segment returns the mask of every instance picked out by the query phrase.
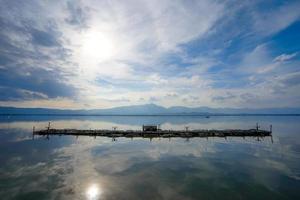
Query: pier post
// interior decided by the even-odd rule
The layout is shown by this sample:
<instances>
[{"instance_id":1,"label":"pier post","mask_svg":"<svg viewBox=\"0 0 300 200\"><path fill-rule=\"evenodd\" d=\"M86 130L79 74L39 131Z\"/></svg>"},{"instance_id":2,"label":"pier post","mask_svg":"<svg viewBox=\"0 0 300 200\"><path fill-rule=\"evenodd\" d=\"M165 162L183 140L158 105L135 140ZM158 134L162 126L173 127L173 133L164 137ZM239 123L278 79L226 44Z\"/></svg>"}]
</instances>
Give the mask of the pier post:
<instances>
[{"instance_id":1,"label":"pier post","mask_svg":"<svg viewBox=\"0 0 300 200\"><path fill-rule=\"evenodd\" d=\"M270 133L272 133L272 123L270 126Z\"/></svg>"},{"instance_id":2,"label":"pier post","mask_svg":"<svg viewBox=\"0 0 300 200\"><path fill-rule=\"evenodd\" d=\"M50 126L50 122L48 122L48 127L46 127L47 129L47 134L48 132L47 136L49 134ZM47 137L49 140L48 136Z\"/></svg>"},{"instance_id":3,"label":"pier post","mask_svg":"<svg viewBox=\"0 0 300 200\"><path fill-rule=\"evenodd\" d=\"M34 141L35 128L35 126L33 126L32 138Z\"/></svg>"},{"instance_id":4,"label":"pier post","mask_svg":"<svg viewBox=\"0 0 300 200\"><path fill-rule=\"evenodd\" d=\"M190 127L186 126L185 127L185 131L188 132L188 128Z\"/></svg>"},{"instance_id":5,"label":"pier post","mask_svg":"<svg viewBox=\"0 0 300 200\"><path fill-rule=\"evenodd\" d=\"M258 132L258 130L260 127L256 121L256 132Z\"/></svg>"}]
</instances>

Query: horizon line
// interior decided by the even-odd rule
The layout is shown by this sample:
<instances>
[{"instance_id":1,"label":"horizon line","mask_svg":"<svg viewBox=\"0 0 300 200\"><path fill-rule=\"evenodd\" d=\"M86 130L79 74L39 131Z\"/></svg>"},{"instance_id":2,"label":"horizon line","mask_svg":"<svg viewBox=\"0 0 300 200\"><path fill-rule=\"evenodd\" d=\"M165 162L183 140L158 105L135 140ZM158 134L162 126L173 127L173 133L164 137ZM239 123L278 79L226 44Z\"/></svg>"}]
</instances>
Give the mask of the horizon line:
<instances>
[{"instance_id":1,"label":"horizon line","mask_svg":"<svg viewBox=\"0 0 300 200\"><path fill-rule=\"evenodd\" d=\"M257 113L241 113L233 114L219 113L195 114L179 114L181 113L175 114L36 114L20 113L16 113L12 114L8 113L0 113L0 116L179 116L177 117L184 116L198 116L205 117L210 116L208 117L215 116L300 116L300 113L294 114L283 113L275 114L267 113L263 114Z\"/></svg>"}]
</instances>

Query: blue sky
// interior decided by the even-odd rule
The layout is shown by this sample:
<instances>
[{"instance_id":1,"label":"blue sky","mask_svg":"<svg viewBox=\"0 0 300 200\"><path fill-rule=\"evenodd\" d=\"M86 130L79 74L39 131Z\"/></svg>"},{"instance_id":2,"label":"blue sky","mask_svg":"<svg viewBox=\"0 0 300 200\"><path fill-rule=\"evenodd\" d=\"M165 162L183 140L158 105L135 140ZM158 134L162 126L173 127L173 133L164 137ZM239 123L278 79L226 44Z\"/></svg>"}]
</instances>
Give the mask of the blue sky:
<instances>
[{"instance_id":1,"label":"blue sky","mask_svg":"<svg viewBox=\"0 0 300 200\"><path fill-rule=\"evenodd\" d=\"M245 107L252 108L279 107L300 107L300 1L271 1L267 0L239 1L219 1L207 0L197 1L139 0L131 1L97 0L75 1L53 0L49 1L29 0L0 0L0 106L67 108L103 108L127 105L154 103L168 107L173 106Z\"/></svg>"}]
</instances>

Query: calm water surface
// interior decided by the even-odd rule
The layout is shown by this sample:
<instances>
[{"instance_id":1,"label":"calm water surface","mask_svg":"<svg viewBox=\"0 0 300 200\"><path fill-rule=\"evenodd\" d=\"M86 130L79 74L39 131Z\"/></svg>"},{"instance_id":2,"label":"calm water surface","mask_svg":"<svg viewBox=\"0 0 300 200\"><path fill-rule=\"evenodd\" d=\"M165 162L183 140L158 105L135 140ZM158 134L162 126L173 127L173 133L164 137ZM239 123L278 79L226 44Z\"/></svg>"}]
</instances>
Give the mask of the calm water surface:
<instances>
[{"instance_id":1,"label":"calm water surface","mask_svg":"<svg viewBox=\"0 0 300 200\"><path fill-rule=\"evenodd\" d=\"M290 116L280 116L212 117L208 119L201 117L68 117L0 116L0 199L143 199L170 199L174 200L193 199L300 199L300 117ZM162 129L182 129L188 125L190 129L203 128L214 129L237 128L253 128L258 121L263 129L268 129L271 123L273 126L273 144L270 137L259 141L255 138L208 138L196 138L188 140L182 138L162 139L132 139L121 138L114 142L109 138L92 137L54 136L48 140L42 137L32 139L32 127L43 128L47 125L48 121L52 121L52 126L56 128L73 128L92 129L111 128L116 125L119 129L141 129L142 124L161 124Z\"/></svg>"}]
</instances>

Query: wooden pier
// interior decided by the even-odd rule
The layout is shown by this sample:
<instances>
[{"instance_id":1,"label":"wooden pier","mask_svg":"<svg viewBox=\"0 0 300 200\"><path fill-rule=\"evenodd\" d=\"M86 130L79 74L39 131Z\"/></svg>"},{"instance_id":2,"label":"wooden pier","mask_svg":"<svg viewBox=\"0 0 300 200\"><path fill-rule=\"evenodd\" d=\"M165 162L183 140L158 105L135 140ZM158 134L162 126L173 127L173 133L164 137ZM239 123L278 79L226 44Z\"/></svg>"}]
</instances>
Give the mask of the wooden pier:
<instances>
[{"instance_id":1,"label":"wooden pier","mask_svg":"<svg viewBox=\"0 0 300 200\"><path fill-rule=\"evenodd\" d=\"M160 137L165 138L180 137L184 138L203 137L261 137L272 136L272 126L270 126L270 130L260 130L258 124L255 129L242 130L240 129L212 130L190 130L186 126L184 130L163 130L158 128L154 128L154 126L143 126L143 130L118 130L114 126L112 130L99 129L93 130L66 129L56 129L50 128L50 122L49 125L46 129L42 130L35 130L33 127L33 135L51 136L52 135L63 135L86 136L90 136L111 137L111 138L122 137L135 138L133 137L151 138Z\"/></svg>"}]
</instances>

